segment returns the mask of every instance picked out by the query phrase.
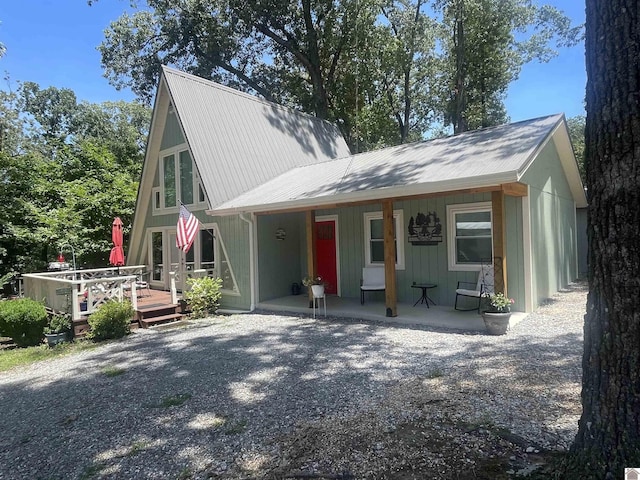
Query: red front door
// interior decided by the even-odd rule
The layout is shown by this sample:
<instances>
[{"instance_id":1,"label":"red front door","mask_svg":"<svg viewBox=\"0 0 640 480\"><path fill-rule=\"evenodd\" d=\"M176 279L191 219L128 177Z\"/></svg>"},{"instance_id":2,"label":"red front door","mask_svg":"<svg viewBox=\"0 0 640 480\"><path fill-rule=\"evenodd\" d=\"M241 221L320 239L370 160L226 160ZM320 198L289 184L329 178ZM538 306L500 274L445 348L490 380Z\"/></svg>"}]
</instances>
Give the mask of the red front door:
<instances>
[{"instance_id":1,"label":"red front door","mask_svg":"<svg viewBox=\"0 0 640 480\"><path fill-rule=\"evenodd\" d=\"M337 294L337 276L335 220L316 222L316 247L318 275L321 276L325 283L325 291L329 294Z\"/></svg>"}]
</instances>

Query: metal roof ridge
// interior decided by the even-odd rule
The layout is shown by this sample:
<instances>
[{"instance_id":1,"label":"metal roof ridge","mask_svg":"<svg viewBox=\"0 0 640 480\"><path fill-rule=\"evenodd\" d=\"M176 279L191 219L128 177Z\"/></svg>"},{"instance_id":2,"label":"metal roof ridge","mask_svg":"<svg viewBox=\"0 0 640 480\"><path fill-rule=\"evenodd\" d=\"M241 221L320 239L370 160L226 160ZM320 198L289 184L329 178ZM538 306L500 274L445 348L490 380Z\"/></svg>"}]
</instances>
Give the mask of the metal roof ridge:
<instances>
[{"instance_id":1,"label":"metal roof ridge","mask_svg":"<svg viewBox=\"0 0 640 480\"><path fill-rule=\"evenodd\" d=\"M405 147L409 147L439 141L445 141L449 139L458 138L464 135L468 136L489 131L493 129L504 128L514 126L524 123L530 123L544 119L550 118L556 116L560 118L565 115L562 113L556 113L510 123L508 123L472 130L468 130L464 132L444 136L421 140L395 145L391 145L386 147L355 153L348 156L354 159L357 157L375 153L379 153ZM336 160L347 157L341 157L333 160Z\"/></svg>"}]
</instances>

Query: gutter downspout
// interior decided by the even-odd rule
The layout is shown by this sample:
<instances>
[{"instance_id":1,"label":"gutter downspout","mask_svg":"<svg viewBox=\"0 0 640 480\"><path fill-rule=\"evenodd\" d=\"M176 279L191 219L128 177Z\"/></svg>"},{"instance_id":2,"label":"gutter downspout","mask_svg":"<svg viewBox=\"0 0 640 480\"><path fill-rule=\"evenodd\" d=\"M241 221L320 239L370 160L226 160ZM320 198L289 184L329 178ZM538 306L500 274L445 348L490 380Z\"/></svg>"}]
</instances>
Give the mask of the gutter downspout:
<instances>
[{"instance_id":1,"label":"gutter downspout","mask_svg":"<svg viewBox=\"0 0 640 480\"><path fill-rule=\"evenodd\" d=\"M255 217L253 213L249 219L245 217L246 213L243 212L239 214L239 219L247 223L249 228L249 248L250 266L249 264L250 272L250 311L254 311L256 306L255 260L254 224Z\"/></svg>"}]
</instances>

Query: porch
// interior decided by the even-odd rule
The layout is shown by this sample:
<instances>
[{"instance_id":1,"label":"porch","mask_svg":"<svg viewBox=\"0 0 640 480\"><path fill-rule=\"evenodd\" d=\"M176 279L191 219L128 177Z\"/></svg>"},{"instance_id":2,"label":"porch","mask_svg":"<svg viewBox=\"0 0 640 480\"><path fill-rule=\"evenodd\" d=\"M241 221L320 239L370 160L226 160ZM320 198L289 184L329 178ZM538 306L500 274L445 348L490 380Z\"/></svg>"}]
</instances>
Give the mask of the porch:
<instances>
[{"instance_id":1,"label":"porch","mask_svg":"<svg viewBox=\"0 0 640 480\"><path fill-rule=\"evenodd\" d=\"M88 329L87 320L88 316L97 311L100 306L111 300L121 301L130 300L135 314L134 320L144 327L176 320L180 318L178 303L178 293L176 289L176 274L170 271L171 283L170 291L152 290L144 279L146 272L146 265L129 266L82 270L71 270L25 274L22 278L21 295L43 302L50 311L68 313L74 325L74 334L82 334Z\"/></svg>"},{"instance_id":2,"label":"porch","mask_svg":"<svg viewBox=\"0 0 640 480\"><path fill-rule=\"evenodd\" d=\"M464 331L477 332L485 332L485 327L482 317L475 311L458 311L447 305L430 305L429 309L423 304L418 304L398 302L397 307L397 316L388 318L385 314L385 305L384 301L367 300L363 306L358 298L347 298L335 296L326 296L327 317L335 317L365 320L384 323L398 324L408 326L415 325ZM275 312L288 312L312 316L312 310L309 306L309 300L306 294L281 297L257 303L257 309ZM528 315L523 312L513 312L510 319L510 327L517 325ZM324 318L324 309L321 302L320 311L316 310L316 318Z\"/></svg>"}]
</instances>

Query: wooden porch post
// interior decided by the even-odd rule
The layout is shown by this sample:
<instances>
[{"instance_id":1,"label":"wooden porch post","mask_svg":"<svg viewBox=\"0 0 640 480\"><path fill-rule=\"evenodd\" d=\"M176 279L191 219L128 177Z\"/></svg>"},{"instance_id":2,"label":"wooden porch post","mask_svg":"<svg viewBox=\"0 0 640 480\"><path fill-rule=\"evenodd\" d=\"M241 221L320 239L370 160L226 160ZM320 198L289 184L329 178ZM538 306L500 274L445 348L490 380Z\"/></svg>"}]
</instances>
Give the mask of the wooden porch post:
<instances>
[{"instance_id":1,"label":"wooden porch post","mask_svg":"<svg viewBox=\"0 0 640 480\"><path fill-rule=\"evenodd\" d=\"M494 288L495 292L502 292L507 297L507 275L506 270L507 266L506 243L505 202L505 196L503 191L493 191L492 196L493 247L494 283Z\"/></svg>"},{"instance_id":2,"label":"wooden porch post","mask_svg":"<svg viewBox=\"0 0 640 480\"><path fill-rule=\"evenodd\" d=\"M315 210L311 210L306 212L306 227L307 249L307 260L308 276L313 279L317 274L316 236ZM309 286L308 290L309 304L309 308L313 308L313 297L312 290Z\"/></svg>"},{"instance_id":3,"label":"wooden porch post","mask_svg":"<svg viewBox=\"0 0 640 480\"><path fill-rule=\"evenodd\" d=\"M382 202L383 216L384 244L385 291L386 311L386 317L397 317L397 312L396 270L395 268L396 260L396 251L394 229L393 204L391 200L386 200Z\"/></svg>"}]
</instances>

